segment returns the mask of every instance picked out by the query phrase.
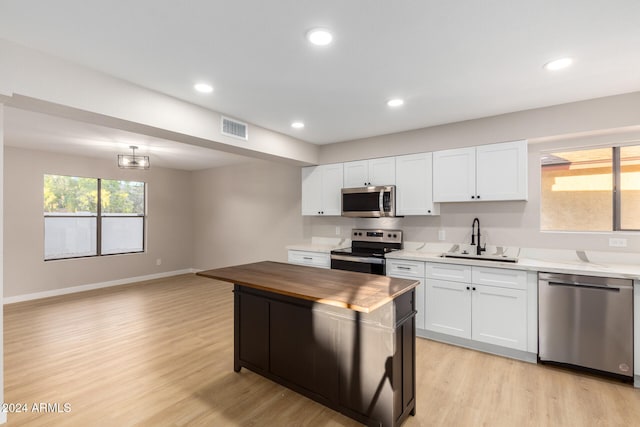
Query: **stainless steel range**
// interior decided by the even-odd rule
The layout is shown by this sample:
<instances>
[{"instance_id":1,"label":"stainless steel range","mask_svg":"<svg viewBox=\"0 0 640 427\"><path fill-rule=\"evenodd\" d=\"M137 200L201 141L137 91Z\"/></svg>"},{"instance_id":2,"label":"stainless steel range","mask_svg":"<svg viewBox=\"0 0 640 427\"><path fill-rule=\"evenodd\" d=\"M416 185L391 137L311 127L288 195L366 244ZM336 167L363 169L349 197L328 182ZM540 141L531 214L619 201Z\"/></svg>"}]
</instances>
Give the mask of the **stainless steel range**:
<instances>
[{"instance_id":1,"label":"stainless steel range","mask_svg":"<svg viewBox=\"0 0 640 427\"><path fill-rule=\"evenodd\" d=\"M359 272L382 275L386 275L386 265L385 254L403 248L402 230L367 229L353 229L351 235L352 244L351 248L339 249L331 251L331 268L335 269Z\"/></svg>"}]
</instances>

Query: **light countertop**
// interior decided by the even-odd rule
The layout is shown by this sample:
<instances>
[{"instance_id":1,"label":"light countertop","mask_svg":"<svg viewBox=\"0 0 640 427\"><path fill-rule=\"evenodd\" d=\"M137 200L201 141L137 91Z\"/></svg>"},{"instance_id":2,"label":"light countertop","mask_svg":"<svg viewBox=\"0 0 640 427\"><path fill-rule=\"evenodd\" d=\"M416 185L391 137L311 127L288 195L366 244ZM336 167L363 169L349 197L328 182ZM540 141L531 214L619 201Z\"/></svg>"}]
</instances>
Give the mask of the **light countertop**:
<instances>
[{"instance_id":1,"label":"light countertop","mask_svg":"<svg viewBox=\"0 0 640 427\"><path fill-rule=\"evenodd\" d=\"M335 245L321 244L303 243L301 244L295 244L286 246L286 250L294 250L314 252L323 253L330 253L332 250L351 246L349 245Z\"/></svg>"},{"instance_id":2,"label":"light countertop","mask_svg":"<svg viewBox=\"0 0 640 427\"><path fill-rule=\"evenodd\" d=\"M588 262L583 261L576 250L529 248L505 247L499 248L507 255L519 258L517 263L471 259L449 258L441 257L442 253L449 251L455 246L460 246L460 250L465 249L472 253L474 248L467 245L456 245L452 243L432 242L404 242L405 249L388 253L385 258L405 260L500 268L541 272L549 272L607 277L622 278L640 280L640 253L614 252L582 251ZM328 253L333 249L350 247L351 243L349 239L313 237L311 242L289 245L287 249L313 252ZM494 246L487 246L487 253L495 253L498 248Z\"/></svg>"},{"instance_id":3,"label":"light countertop","mask_svg":"<svg viewBox=\"0 0 640 427\"><path fill-rule=\"evenodd\" d=\"M441 256L444 251L404 250L396 251L386 255L387 259L395 259L442 263L512 269L542 272L549 272L633 279L640 280L640 254L623 253L585 252L589 262L582 261L577 255L575 251L561 250L528 249L524 248L518 250L518 263L469 259L445 258Z\"/></svg>"},{"instance_id":4,"label":"light countertop","mask_svg":"<svg viewBox=\"0 0 640 427\"><path fill-rule=\"evenodd\" d=\"M351 240L347 238L340 238L338 237L334 238L312 237L311 241L286 246L286 250L296 250L313 252L324 253L329 253L335 249L346 248L351 246Z\"/></svg>"}]
</instances>

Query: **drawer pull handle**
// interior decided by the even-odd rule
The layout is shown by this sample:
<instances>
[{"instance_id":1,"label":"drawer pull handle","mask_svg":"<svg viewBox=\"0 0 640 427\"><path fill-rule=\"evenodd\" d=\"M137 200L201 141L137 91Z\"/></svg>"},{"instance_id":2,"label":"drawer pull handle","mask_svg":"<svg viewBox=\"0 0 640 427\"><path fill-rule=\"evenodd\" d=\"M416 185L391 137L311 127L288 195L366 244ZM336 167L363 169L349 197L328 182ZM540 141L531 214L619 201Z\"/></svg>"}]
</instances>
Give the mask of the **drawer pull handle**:
<instances>
[{"instance_id":1,"label":"drawer pull handle","mask_svg":"<svg viewBox=\"0 0 640 427\"><path fill-rule=\"evenodd\" d=\"M411 270L411 268L410 267L398 266L397 267L398 269L405 270Z\"/></svg>"},{"instance_id":2,"label":"drawer pull handle","mask_svg":"<svg viewBox=\"0 0 640 427\"><path fill-rule=\"evenodd\" d=\"M313 260L313 258L311 257L303 257L303 259L308 260Z\"/></svg>"}]
</instances>

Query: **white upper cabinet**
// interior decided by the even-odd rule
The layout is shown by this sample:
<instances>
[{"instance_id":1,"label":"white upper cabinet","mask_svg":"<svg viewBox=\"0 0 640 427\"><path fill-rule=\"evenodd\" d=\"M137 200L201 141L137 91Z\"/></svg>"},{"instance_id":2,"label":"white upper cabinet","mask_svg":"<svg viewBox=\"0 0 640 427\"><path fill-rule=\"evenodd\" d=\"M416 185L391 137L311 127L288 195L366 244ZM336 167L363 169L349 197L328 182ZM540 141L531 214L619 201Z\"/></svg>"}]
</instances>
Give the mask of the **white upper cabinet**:
<instances>
[{"instance_id":1,"label":"white upper cabinet","mask_svg":"<svg viewBox=\"0 0 640 427\"><path fill-rule=\"evenodd\" d=\"M434 153L433 164L433 198L435 202L488 201L513 200L526 200L528 188L527 180L528 176L527 167L527 140L493 144L475 147L438 151Z\"/></svg>"},{"instance_id":2,"label":"white upper cabinet","mask_svg":"<svg viewBox=\"0 0 640 427\"><path fill-rule=\"evenodd\" d=\"M344 188L384 185L396 185L395 166L395 157L380 158L367 160L348 162L344 163Z\"/></svg>"},{"instance_id":3,"label":"white upper cabinet","mask_svg":"<svg viewBox=\"0 0 640 427\"><path fill-rule=\"evenodd\" d=\"M302 168L302 215L326 215L341 216L341 192L343 181L343 163L336 164L332 164L308 167Z\"/></svg>"},{"instance_id":4,"label":"white upper cabinet","mask_svg":"<svg viewBox=\"0 0 640 427\"><path fill-rule=\"evenodd\" d=\"M369 160L369 185L396 185L396 180L395 157L386 157Z\"/></svg>"},{"instance_id":5,"label":"white upper cabinet","mask_svg":"<svg viewBox=\"0 0 640 427\"><path fill-rule=\"evenodd\" d=\"M482 197L482 200L526 200L528 196L527 147L527 140L495 144L476 147L476 174L477 198Z\"/></svg>"},{"instance_id":6,"label":"white upper cabinet","mask_svg":"<svg viewBox=\"0 0 640 427\"><path fill-rule=\"evenodd\" d=\"M475 197L475 169L476 165L475 158L475 147L438 151L433 153L433 199L437 202L468 201Z\"/></svg>"},{"instance_id":7,"label":"white upper cabinet","mask_svg":"<svg viewBox=\"0 0 640 427\"><path fill-rule=\"evenodd\" d=\"M319 166L314 166L310 167L302 167L302 192L301 199L302 215L319 215L322 209L322 201L320 196L322 189L322 178L320 168Z\"/></svg>"},{"instance_id":8,"label":"white upper cabinet","mask_svg":"<svg viewBox=\"0 0 640 427\"><path fill-rule=\"evenodd\" d=\"M411 155L399 156L395 157L396 183L396 214L401 216L418 215L439 215L439 205L433 203L432 169L432 153L420 153Z\"/></svg>"},{"instance_id":9,"label":"white upper cabinet","mask_svg":"<svg viewBox=\"0 0 640 427\"><path fill-rule=\"evenodd\" d=\"M345 162L344 165L344 188L362 187L367 185L368 179L368 160L363 160L359 161Z\"/></svg>"},{"instance_id":10,"label":"white upper cabinet","mask_svg":"<svg viewBox=\"0 0 640 427\"><path fill-rule=\"evenodd\" d=\"M323 172L322 187L322 200L323 206L322 215L328 215L341 216L341 191L343 183L343 166L342 162L337 164L322 165Z\"/></svg>"}]
</instances>

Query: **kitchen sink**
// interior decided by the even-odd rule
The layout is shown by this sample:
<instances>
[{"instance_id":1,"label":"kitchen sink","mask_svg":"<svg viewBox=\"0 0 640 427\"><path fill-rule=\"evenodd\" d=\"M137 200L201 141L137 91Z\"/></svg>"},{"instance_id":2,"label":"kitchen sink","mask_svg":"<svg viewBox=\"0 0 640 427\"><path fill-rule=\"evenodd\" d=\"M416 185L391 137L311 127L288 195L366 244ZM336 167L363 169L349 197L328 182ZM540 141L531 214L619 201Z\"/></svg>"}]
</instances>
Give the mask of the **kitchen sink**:
<instances>
[{"instance_id":1,"label":"kitchen sink","mask_svg":"<svg viewBox=\"0 0 640 427\"><path fill-rule=\"evenodd\" d=\"M505 262L518 263L518 257L510 257L506 255L494 254L486 254L478 255L469 253L459 252L446 252L441 255L441 257L448 258L470 259L490 261Z\"/></svg>"}]
</instances>

